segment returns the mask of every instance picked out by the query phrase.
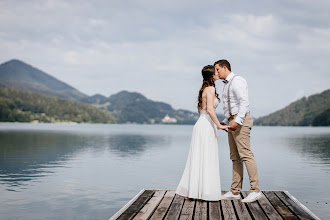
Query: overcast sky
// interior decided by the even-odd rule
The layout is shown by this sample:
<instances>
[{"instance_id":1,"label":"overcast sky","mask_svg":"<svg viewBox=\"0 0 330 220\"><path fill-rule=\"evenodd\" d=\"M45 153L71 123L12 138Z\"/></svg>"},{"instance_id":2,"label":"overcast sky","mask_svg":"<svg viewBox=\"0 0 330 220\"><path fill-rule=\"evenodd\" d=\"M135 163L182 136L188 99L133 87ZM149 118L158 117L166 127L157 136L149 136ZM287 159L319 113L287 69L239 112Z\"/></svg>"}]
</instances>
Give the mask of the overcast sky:
<instances>
[{"instance_id":1,"label":"overcast sky","mask_svg":"<svg viewBox=\"0 0 330 220\"><path fill-rule=\"evenodd\" d=\"M231 63L233 72L246 78L249 86L249 95L251 114L255 117L266 115L282 108L302 97L321 92L330 88L329 62L330 58L330 1L321 0L261 1L165 0L139 0L71 1L54 0L26 1L0 0L0 63L6 62L11 59L19 59L67 83L88 95L101 94L107 97L123 90L138 92L153 100L166 102L176 109L180 108L196 111L196 102L198 91L202 83L201 70L204 65L212 64L219 59L227 59ZM222 93L223 84L220 80L216 82L218 94ZM216 111L222 113L222 105Z\"/></svg>"}]
</instances>

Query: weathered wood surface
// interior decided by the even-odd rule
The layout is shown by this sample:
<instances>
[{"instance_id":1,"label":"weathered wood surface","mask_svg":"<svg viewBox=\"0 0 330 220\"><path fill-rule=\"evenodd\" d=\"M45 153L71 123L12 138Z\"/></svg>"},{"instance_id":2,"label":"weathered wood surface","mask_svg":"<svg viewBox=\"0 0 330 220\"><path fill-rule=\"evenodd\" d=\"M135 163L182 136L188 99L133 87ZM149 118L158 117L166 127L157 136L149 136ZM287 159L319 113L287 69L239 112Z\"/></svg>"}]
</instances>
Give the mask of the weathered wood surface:
<instances>
[{"instance_id":1,"label":"weathered wood surface","mask_svg":"<svg viewBox=\"0 0 330 220\"><path fill-rule=\"evenodd\" d=\"M196 206L194 215L194 219L199 220L207 220L207 201L203 201L199 200L197 201L196 202Z\"/></svg>"},{"instance_id":2,"label":"weathered wood surface","mask_svg":"<svg viewBox=\"0 0 330 220\"><path fill-rule=\"evenodd\" d=\"M113 216L110 220L120 219L131 220L141 220L145 219L152 220L197 220L236 220L268 219L272 220L283 219L319 219L316 215L309 210L286 191L262 191L263 195L258 201L250 203L243 203L239 200L206 201L197 199L187 199L177 194L176 195L174 190L145 190L139 193L139 195L127 204ZM245 191L241 192L241 199L246 197L249 192Z\"/></svg>"},{"instance_id":3,"label":"weathered wood surface","mask_svg":"<svg viewBox=\"0 0 330 220\"><path fill-rule=\"evenodd\" d=\"M163 199L153 214L150 219L153 220L163 219L172 202L174 198L175 193L176 192L168 190L170 191L167 191Z\"/></svg>"},{"instance_id":4,"label":"weathered wood surface","mask_svg":"<svg viewBox=\"0 0 330 220\"><path fill-rule=\"evenodd\" d=\"M192 220L193 218L195 203L195 201L193 200L187 200L184 202L184 206L183 206L179 220Z\"/></svg>"},{"instance_id":5,"label":"weathered wood surface","mask_svg":"<svg viewBox=\"0 0 330 220\"><path fill-rule=\"evenodd\" d=\"M134 220L142 220L149 219L151 215L157 207L162 199L163 199L163 197L166 192L166 190L159 190L154 193L153 196L146 204L137 214L133 219Z\"/></svg>"},{"instance_id":6,"label":"weathered wood surface","mask_svg":"<svg viewBox=\"0 0 330 220\"><path fill-rule=\"evenodd\" d=\"M265 191L267 192L263 192L268 199L272 205L277 211L284 219L293 220L299 219L298 218L298 217L292 213L288 207L283 203L281 201L275 194L276 193L269 191Z\"/></svg>"},{"instance_id":7,"label":"weathered wood surface","mask_svg":"<svg viewBox=\"0 0 330 220\"><path fill-rule=\"evenodd\" d=\"M212 220L221 220L223 219L221 215L220 202L218 201L210 201L209 204L209 219Z\"/></svg>"},{"instance_id":8,"label":"weathered wood surface","mask_svg":"<svg viewBox=\"0 0 330 220\"><path fill-rule=\"evenodd\" d=\"M133 218L144 206L152 196L155 192L154 190L145 190L143 194L140 195L134 203L130 206L129 206L127 210L121 214L118 218L118 220L128 220Z\"/></svg>"}]
</instances>

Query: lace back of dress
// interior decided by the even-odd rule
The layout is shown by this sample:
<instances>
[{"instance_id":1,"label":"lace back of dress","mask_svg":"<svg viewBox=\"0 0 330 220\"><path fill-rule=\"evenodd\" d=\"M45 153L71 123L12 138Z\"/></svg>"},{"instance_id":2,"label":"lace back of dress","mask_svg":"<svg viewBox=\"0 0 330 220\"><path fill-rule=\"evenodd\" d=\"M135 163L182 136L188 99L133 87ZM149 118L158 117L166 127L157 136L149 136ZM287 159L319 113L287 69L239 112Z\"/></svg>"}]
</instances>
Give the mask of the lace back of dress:
<instances>
[{"instance_id":1,"label":"lace back of dress","mask_svg":"<svg viewBox=\"0 0 330 220\"><path fill-rule=\"evenodd\" d=\"M213 105L214 109L216 109L220 102L216 97L214 100L214 104ZM207 105L203 106L205 107L200 111L200 114L208 114L207 109Z\"/></svg>"}]
</instances>

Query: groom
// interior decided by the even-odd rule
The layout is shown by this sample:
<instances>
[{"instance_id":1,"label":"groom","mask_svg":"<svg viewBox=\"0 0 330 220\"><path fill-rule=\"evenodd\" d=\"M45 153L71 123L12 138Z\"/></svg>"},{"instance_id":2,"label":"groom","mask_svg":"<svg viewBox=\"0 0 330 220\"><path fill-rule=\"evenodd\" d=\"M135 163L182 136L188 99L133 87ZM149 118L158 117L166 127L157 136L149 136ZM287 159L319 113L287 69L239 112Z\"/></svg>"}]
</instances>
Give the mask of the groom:
<instances>
[{"instance_id":1,"label":"groom","mask_svg":"<svg viewBox=\"0 0 330 220\"><path fill-rule=\"evenodd\" d=\"M253 120L249 112L248 89L246 80L242 77L234 74L231 70L230 63L226 60L219 60L214 63L216 71L225 84L223 90L222 98L225 117L221 124L229 125L228 139L230 148L230 159L232 160L233 168L233 179L230 191L222 196L222 199L240 199L240 191L242 190L243 174L243 163L244 161L250 180L250 189L251 193L241 202L253 202L262 197L262 195L260 191L258 177L256 161L250 147L250 131L253 124Z\"/></svg>"}]
</instances>

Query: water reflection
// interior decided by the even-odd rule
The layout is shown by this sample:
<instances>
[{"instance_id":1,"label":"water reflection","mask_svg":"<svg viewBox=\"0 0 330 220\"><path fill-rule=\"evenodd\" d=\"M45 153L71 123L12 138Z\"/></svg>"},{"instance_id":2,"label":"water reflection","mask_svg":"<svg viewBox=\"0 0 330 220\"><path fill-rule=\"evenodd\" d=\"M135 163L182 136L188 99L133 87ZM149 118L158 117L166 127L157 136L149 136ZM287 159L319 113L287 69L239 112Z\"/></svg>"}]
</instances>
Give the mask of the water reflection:
<instances>
[{"instance_id":1,"label":"water reflection","mask_svg":"<svg viewBox=\"0 0 330 220\"><path fill-rule=\"evenodd\" d=\"M0 168L1 182L9 185L10 186L15 186L24 185L24 182L53 173L52 169L46 169L50 167L54 168L63 166L65 161L78 151L86 146L86 138L78 135L61 134L55 133L33 132L0 132Z\"/></svg>"},{"instance_id":2,"label":"water reflection","mask_svg":"<svg viewBox=\"0 0 330 220\"><path fill-rule=\"evenodd\" d=\"M85 133L72 133L68 132L64 133L59 132L39 131L12 131L8 132L0 132L0 183L5 184L10 187L6 190L22 189L27 182L56 172L56 167L71 166L66 162L75 157L80 153L88 150L91 153L103 153L108 151L117 156L125 158L130 157L138 158L144 154L149 149L153 147L163 148L162 147L168 146L168 140L164 136L154 135L124 134L109 134L97 135L95 134L89 135Z\"/></svg>"},{"instance_id":3,"label":"water reflection","mask_svg":"<svg viewBox=\"0 0 330 220\"><path fill-rule=\"evenodd\" d=\"M159 147L163 147L167 146L168 139L166 139L162 136L156 135L151 136L145 135L137 135L124 134L120 135L113 135L109 137L108 142L111 150L119 156L122 157L128 157L135 156L144 152L148 148L157 146Z\"/></svg>"},{"instance_id":4,"label":"water reflection","mask_svg":"<svg viewBox=\"0 0 330 220\"><path fill-rule=\"evenodd\" d=\"M320 159L323 161L320 163L326 163L326 164L330 163L330 135L328 134L320 134L318 135L312 134L308 135L296 135L291 137L287 137L288 146L292 149L293 149L300 154L304 156L310 156L316 159Z\"/></svg>"},{"instance_id":5,"label":"water reflection","mask_svg":"<svg viewBox=\"0 0 330 220\"><path fill-rule=\"evenodd\" d=\"M2 217L6 219L72 219L76 218L93 219L107 219L122 207L143 188L172 189L177 185L186 161L193 126L157 125L67 125L45 124L0 124L0 212ZM261 127L255 126L252 138L254 150L260 169L260 180L262 188L266 190L287 190L304 204L308 202L307 206L320 217L326 219L329 214L329 184L330 136L330 128L268 127ZM219 132L219 151L221 167L221 183L225 190L231 183L232 171L226 134ZM245 181L244 189L249 189L249 182ZM162 175L161 171L167 175Z\"/></svg>"}]
</instances>

